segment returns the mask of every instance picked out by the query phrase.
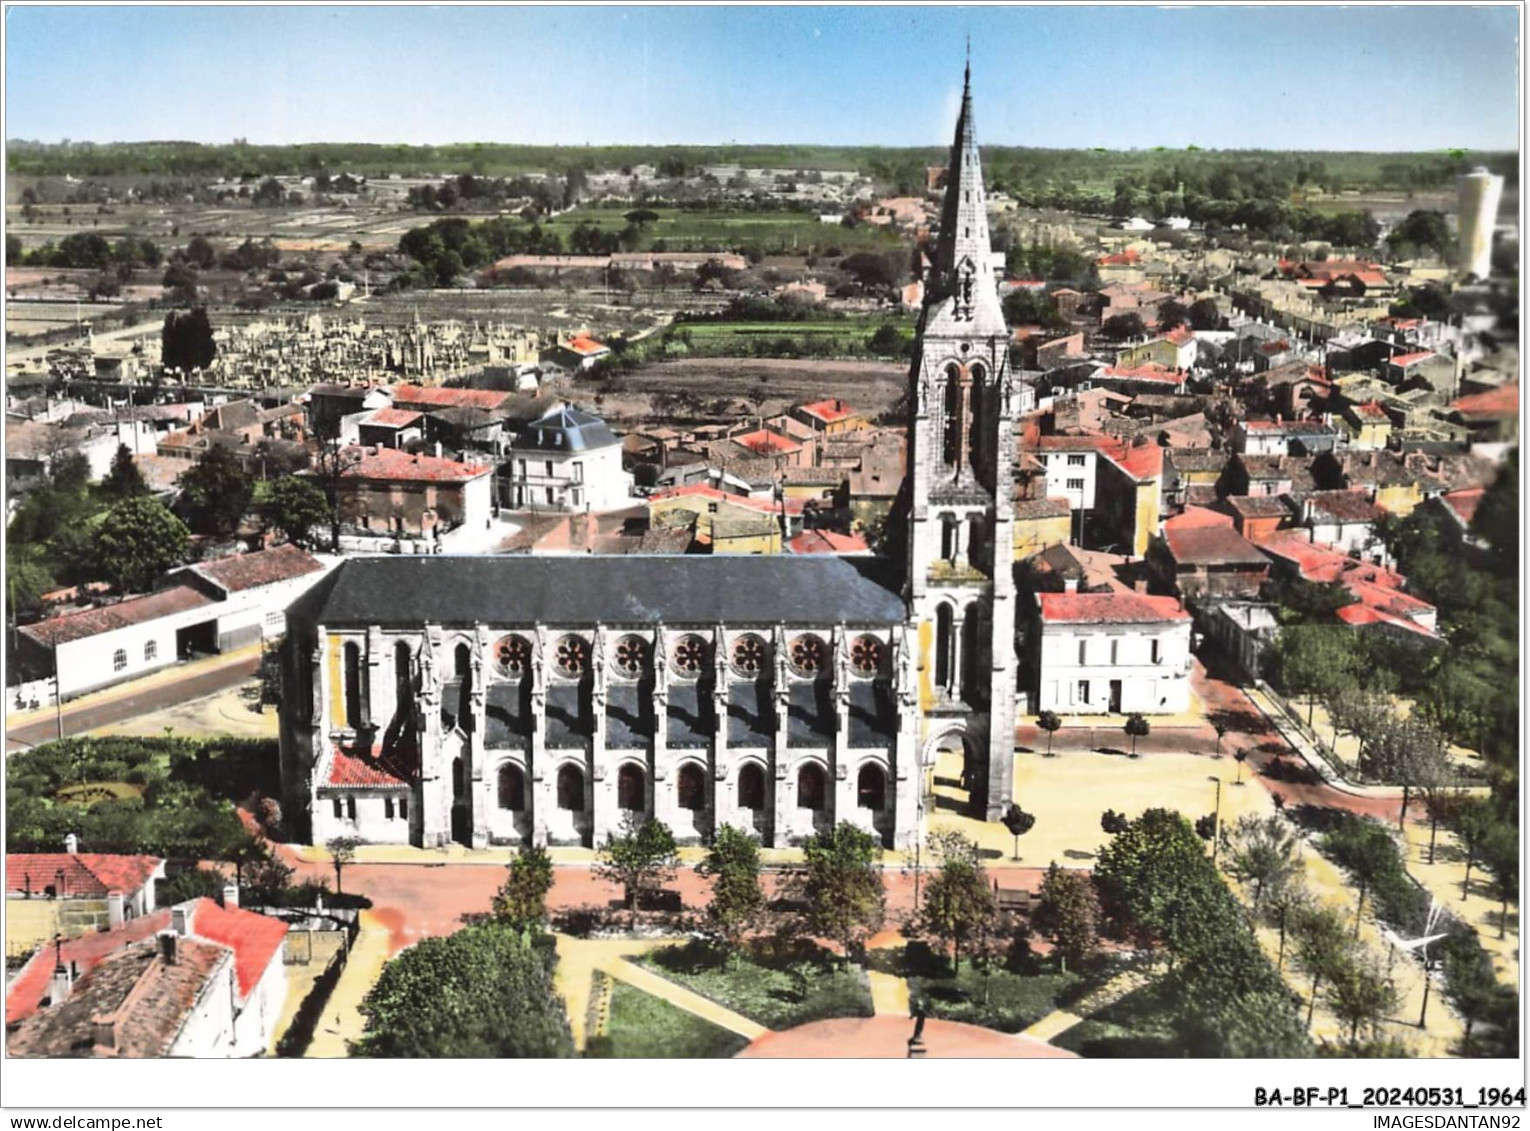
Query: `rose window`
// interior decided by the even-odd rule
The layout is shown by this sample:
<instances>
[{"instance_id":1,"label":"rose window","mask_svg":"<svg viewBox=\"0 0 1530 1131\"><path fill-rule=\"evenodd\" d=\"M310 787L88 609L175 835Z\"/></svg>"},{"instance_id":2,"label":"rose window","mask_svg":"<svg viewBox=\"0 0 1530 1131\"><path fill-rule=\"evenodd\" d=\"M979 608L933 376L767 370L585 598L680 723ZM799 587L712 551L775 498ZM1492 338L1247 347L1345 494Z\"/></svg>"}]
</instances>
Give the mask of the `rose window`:
<instances>
[{"instance_id":1,"label":"rose window","mask_svg":"<svg viewBox=\"0 0 1530 1131\"><path fill-rule=\"evenodd\" d=\"M617 670L625 677L635 679L641 676L647 664L648 646L646 641L636 635L629 635L621 638L617 643L614 654L614 660Z\"/></svg>"},{"instance_id":2,"label":"rose window","mask_svg":"<svg viewBox=\"0 0 1530 1131\"><path fill-rule=\"evenodd\" d=\"M810 634L805 634L796 638L791 645L791 662L794 669L799 675L808 676L815 675L823 669L827 653L826 645L820 637Z\"/></svg>"},{"instance_id":3,"label":"rose window","mask_svg":"<svg viewBox=\"0 0 1530 1131\"><path fill-rule=\"evenodd\" d=\"M765 668L768 658L768 645L759 635L747 634L737 639L733 647L732 662L735 671L742 676L751 677L758 675Z\"/></svg>"},{"instance_id":4,"label":"rose window","mask_svg":"<svg viewBox=\"0 0 1530 1131\"><path fill-rule=\"evenodd\" d=\"M511 635L500 639L493 645L493 653L495 661L500 670L509 676L520 676L529 670L531 658L531 646L529 641L522 637Z\"/></svg>"},{"instance_id":5,"label":"rose window","mask_svg":"<svg viewBox=\"0 0 1530 1131\"><path fill-rule=\"evenodd\" d=\"M707 644L697 635L686 635L677 642L673 651L673 662L675 670L683 677L692 678L698 677L707 664Z\"/></svg>"},{"instance_id":6,"label":"rose window","mask_svg":"<svg viewBox=\"0 0 1530 1131\"><path fill-rule=\"evenodd\" d=\"M563 675L571 678L580 676L588 669L590 658L589 644L582 638L568 634L560 639L555 648L554 661L559 672Z\"/></svg>"},{"instance_id":7,"label":"rose window","mask_svg":"<svg viewBox=\"0 0 1530 1131\"><path fill-rule=\"evenodd\" d=\"M876 674L881 668L886 651L884 642L872 636L864 635L855 640L850 650L850 660L853 670L864 677Z\"/></svg>"}]
</instances>

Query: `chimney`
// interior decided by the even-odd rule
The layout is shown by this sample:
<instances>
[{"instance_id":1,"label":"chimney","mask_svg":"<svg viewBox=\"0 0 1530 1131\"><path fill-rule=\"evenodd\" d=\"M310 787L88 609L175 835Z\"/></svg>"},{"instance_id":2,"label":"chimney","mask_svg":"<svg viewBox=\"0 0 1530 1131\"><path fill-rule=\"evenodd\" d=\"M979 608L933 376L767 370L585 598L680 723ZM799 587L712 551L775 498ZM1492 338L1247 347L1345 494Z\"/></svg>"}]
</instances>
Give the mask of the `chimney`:
<instances>
[{"instance_id":1,"label":"chimney","mask_svg":"<svg viewBox=\"0 0 1530 1131\"><path fill-rule=\"evenodd\" d=\"M125 921L125 894L118 892L112 892L107 895L107 904L109 928L115 928L121 926Z\"/></svg>"},{"instance_id":2,"label":"chimney","mask_svg":"<svg viewBox=\"0 0 1530 1131\"><path fill-rule=\"evenodd\" d=\"M55 967L49 983L49 999L50 1005L55 1006L66 1000L72 989L73 976L71 970L61 963Z\"/></svg>"},{"instance_id":3,"label":"chimney","mask_svg":"<svg viewBox=\"0 0 1530 1131\"><path fill-rule=\"evenodd\" d=\"M111 1014L98 1014L91 1017L90 1022L92 1044L99 1054L111 1056L115 1055L117 1034L116 1013Z\"/></svg>"},{"instance_id":4,"label":"chimney","mask_svg":"<svg viewBox=\"0 0 1530 1131\"><path fill-rule=\"evenodd\" d=\"M176 930L162 930L157 933L158 952L160 957L166 965L175 965L178 957L178 946L179 936ZM174 914L181 914L178 908Z\"/></svg>"},{"instance_id":5,"label":"chimney","mask_svg":"<svg viewBox=\"0 0 1530 1131\"><path fill-rule=\"evenodd\" d=\"M223 891L223 905L225 909L236 908L240 907L240 898L238 885L233 883L224 884Z\"/></svg>"},{"instance_id":6,"label":"chimney","mask_svg":"<svg viewBox=\"0 0 1530 1131\"><path fill-rule=\"evenodd\" d=\"M168 934L184 937L189 933L189 922L188 911L185 906L175 906L171 912L171 930L167 932L161 932L161 936Z\"/></svg>"},{"instance_id":7,"label":"chimney","mask_svg":"<svg viewBox=\"0 0 1530 1131\"><path fill-rule=\"evenodd\" d=\"M1148 580L1140 577L1134 580L1133 587L1134 591L1139 594L1147 594L1148 590Z\"/></svg>"},{"instance_id":8,"label":"chimney","mask_svg":"<svg viewBox=\"0 0 1530 1131\"><path fill-rule=\"evenodd\" d=\"M72 832L66 835L64 842L65 846L65 852L70 855L78 855L78 836Z\"/></svg>"},{"instance_id":9,"label":"chimney","mask_svg":"<svg viewBox=\"0 0 1530 1131\"><path fill-rule=\"evenodd\" d=\"M1066 593L1076 593L1078 590L1078 578L1070 576L1063 579L1063 591Z\"/></svg>"},{"instance_id":10,"label":"chimney","mask_svg":"<svg viewBox=\"0 0 1530 1131\"><path fill-rule=\"evenodd\" d=\"M443 454L443 447L441 441L436 441L434 447L434 453L437 458L441 458Z\"/></svg>"}]
</instances>

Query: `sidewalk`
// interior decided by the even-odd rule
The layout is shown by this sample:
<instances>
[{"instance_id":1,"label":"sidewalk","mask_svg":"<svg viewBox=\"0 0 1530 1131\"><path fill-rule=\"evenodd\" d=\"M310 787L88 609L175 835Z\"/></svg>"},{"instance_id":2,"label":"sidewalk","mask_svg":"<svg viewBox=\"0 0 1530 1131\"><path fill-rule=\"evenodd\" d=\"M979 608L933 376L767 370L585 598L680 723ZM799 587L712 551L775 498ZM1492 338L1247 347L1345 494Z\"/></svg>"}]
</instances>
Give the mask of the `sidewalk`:
<instances>
[{"instance_id":1,"label":"sidewalk","mask_svg":"<svg viewBox=\"0 0 1530 1131\"><path fill-rule=\"evenodd\" d=\"M360 1012L360 1005L377 981L390 955L390 933L371 912L363 909L360 916L361 929L348 957L347 964L334 987L305 1056L309 1058L344 1058L349 1055L348 1042L359 1039L366 1023Z\"/></svg>"},{"instance_id":2,"label":"sidewalk","mask_svg":"<svg viewBox=\"0 0 1530 1131\"><path fill-rule=\"evenodd\" d=\"M660 998L681 1009L752 1041L770 1032L767 1028L701 995L697 994L623 958L618 958L600 966L607 974L653 996Z\"/></svg>"},{"instance_id":3,"label":"sidewalk","mask_svg":"<svg viewBox=\"0 0 1530 1131\"><path fill-rule=\"evenodd\" d=\"M256 643L237 650L200 660L174 664L151 674L68 700L63 704L62 715L67 732L70 718L95 708L192 678L246 663L260 656L262 646ZM4 721L7 731L39 723L53 722L58 713L54 707L22 712L7 710Z\"/></svg>"}]
</instances>

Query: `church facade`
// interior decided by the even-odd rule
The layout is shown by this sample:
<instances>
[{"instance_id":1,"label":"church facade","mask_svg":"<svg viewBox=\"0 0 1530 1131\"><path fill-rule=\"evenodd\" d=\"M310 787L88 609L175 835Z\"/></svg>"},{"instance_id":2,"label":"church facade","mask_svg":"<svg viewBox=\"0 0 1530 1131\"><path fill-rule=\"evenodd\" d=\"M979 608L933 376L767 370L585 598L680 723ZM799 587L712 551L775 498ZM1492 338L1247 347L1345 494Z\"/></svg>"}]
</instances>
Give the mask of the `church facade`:
<instances>
[{"instance_id":1,"label":"church facade","mask_svg":"<svg viewBox=\"0 0 1530 1131\"><path fill-rule=\"evenodd\" d=\"M308 837L317 844L343 834L376 843L598 845L636 819L658 818L683 842L705 841L723 823L753 831L766 846L791 846L844 820L859 824L893 847L920 833L936 751L961 745L975 811L997 820L1012 791L1015 709L1015 595L1012 571L1014 422L1033 396L1010 369L968 86L952 146L945 204L910 376L910 464L903 501L908 553L902 562L809 556L381 557L348 559L292 607L282 656L281 765L287 812L307 815Z\"/></svg>"}]
</instances>

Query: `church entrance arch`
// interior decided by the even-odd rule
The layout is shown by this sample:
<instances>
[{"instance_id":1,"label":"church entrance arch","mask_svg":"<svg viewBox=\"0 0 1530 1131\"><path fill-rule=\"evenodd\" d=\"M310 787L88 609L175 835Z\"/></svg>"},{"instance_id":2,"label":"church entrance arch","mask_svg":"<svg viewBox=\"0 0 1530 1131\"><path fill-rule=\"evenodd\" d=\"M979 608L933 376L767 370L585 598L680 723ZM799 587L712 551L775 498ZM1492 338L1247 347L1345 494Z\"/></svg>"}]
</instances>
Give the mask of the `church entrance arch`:
<instances>
[{"instance_id":1,"label":"church entrance arch","mask_svg":"<svg viewBox=\"0 0 1530 1131\"><path fill-rule=\"evenodd\" d=\"M984 768L978 739L966 732L964 725L958 723L933 731L926 740L921 752L921 807L925 813L944 812L977 817L981 812L981 793L984 783Z\"/></svg>"}]
</instances>

